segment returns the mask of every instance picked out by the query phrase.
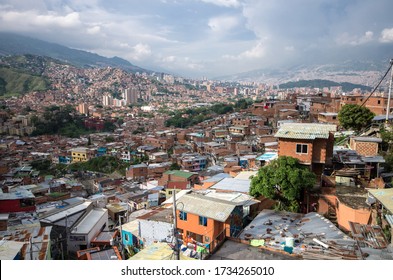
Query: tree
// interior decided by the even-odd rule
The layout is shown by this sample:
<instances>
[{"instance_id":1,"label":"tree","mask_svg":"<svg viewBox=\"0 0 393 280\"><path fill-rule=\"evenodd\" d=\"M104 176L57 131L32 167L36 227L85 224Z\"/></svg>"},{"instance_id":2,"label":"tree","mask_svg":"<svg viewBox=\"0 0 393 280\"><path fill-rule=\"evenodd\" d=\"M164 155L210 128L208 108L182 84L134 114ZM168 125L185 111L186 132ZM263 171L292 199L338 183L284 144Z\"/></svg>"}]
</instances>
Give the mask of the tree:
<instances>
[{"instance_id":1,"label":"tree","mask_svg":"<svg viewBox=\"0 0 393 280\"><path fill-rule=\"evenodd\" d=\"M310 171L307 167L300 164L298 159L292 157L282 156L277 159L272 161L269 165L261 167L258 171L257 175L253 177L251 181L250 194L255 197L262 195L267 198L268 198L278 201L277 209L295 212L300 211L299 202L303 197L304 191L311 188L316 183L316 175Z\"/></svg>"},{"instance_id":2,"label":"tree","mask_svg":"<svg viewBox=\"0 0 393 280\"><path fill-rule=\"evenodd\" d=\"M346 129L351 128L359 132L361 129L370 125L373 118L375 114L365 107L359 105L353 104L345 104L341 109L338 114L338 118L341 125Z\"/></svg>"},{"instance_id":3,"label":"tree","mask_svg":"<svg viewBox=\"0 0 393 280\"><path fill-rule=\"evenodd\" d=\"M109 132L113 132L116 128L115 124L114 123L109 121L105 121L104 124L104 131Z\"/></svg>"},{"instance_id":4,"label":"tree","mask_svg":"<svg viewBox=\"0 0 393 280\"><path fill-rule=\"evenodd\" d=\"M181 168L181 166L180 166L176 163L172 163L169 170L180 170Z\"/></svg>"}]
</instances>

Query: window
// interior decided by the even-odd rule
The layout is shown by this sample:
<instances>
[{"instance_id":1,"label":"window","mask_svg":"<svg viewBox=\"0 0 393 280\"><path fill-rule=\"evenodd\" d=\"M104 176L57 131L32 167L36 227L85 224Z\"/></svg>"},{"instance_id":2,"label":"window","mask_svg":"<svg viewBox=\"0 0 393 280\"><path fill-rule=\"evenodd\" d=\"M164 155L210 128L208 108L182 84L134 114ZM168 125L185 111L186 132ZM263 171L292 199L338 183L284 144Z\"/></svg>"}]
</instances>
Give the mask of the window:
<instances>
[{"instance_id":1,"label":"window","mask_svg":"<svg viewBox=\"0 0 393 280\"><path fill-rule=\"evenodd\" d=\"M21 208L26 207L30 207L35 205L35 200L33 199L29 199L25 198L27 199L22 199L18 202L20 202L20 206Z\"/></svg>"},{"instance_id":2,"label":"window","mask_svg":"<svg viewBox=\"0 0 393 280\"><path fill-rule=\"evenodd\" d=\"M207 218L202 216L199 216L199 225L206 226L207 226Z\"/></svg>"},{"instance_id":3,"label":"window","mask_svg":"<svg viewBox=\"0 0 393 280\"><path fill-rule=\"evenodd\" d=\"M168 191L168 195L172 195L173 191Z\"/></svg>"},{"instance_id":4,"label":"window","mask_svg":"<svg viewBox=\"0 0 393 280\"><path fill-rule=\"evenodd\" d=\"M378 104L381 104L381 100L378 100Z\"/></svg>"},{"instance_id":5,"label":"window","mask_svg":"<svg viewBox=\"0 0 393 280\"><path fill-rule=\"evenodd\" d=\"M203 237L205 236L197 234L189 231L187 231L187 237L194 239L197 242L202 243L204 238Z\"/></svg>"},{"instance_id":6,"label":"window","mask_svg":"<svg viewBox=\"0 0 393 280\"><path fill-rule=\"evenodd\" d=\"M187 221L187 213L182 211L180 211L179 216L180 220Z\"/></svg>"},{"instance_id":7,"label":"window","mask_svg":"<svg viewBox=\"0 0 393 280\"><path fill-rule=\"evenodd\" d=\"M124 238L127 243L129 241L129 237L128 234L124 234Z\"/></svg>"},{"instance_id":8,"label":"window","mask_svg":"<svg viewBox=\"0 0 393 280\"><path fill-rule=\"evenodd\" d=\"M306 144L296 144L296 153L303 154L307 154L308 152L308 145Z\"/></svg>"}]
</instances>

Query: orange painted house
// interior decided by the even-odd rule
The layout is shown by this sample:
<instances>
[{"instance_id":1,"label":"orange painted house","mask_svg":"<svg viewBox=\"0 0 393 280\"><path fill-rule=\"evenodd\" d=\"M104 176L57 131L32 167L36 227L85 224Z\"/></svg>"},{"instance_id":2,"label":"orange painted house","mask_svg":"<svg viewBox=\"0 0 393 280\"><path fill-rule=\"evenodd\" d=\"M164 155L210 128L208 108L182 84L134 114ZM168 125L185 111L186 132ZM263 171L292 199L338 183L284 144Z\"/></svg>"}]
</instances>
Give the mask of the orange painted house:
<instances>
[{"instance_id":1,"label":"orange painted house","mask_svg":"<svg viewBox=\"0 0 393 280\"><path fill-rule=\"evenodd\" d=\"M184 244L192 243L196 246L203 246L211 253L224 241L226 237L233 236L237 236L243 228L243 206L236 203L210 197L206 197L200 194L193 193L184 195L177 200L177 228L182 237Z\"/></svg>"}]
</instances>

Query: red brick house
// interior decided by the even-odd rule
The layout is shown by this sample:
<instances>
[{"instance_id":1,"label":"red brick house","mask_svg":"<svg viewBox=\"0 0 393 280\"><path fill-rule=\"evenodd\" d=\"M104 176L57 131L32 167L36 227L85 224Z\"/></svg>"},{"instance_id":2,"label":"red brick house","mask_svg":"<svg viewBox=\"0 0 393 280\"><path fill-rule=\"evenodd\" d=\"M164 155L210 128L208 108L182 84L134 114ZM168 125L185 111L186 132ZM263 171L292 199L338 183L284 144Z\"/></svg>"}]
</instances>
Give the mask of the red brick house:
<instances>
[{"instance_id":1,"label":"red brick house","mask_svg":"<svg viewBox=\"0 0 393 280\"><path fill-rule=\"evenodd\" d=\"M378 155L379 148L379 144L382 143L382 139L377 137L364 137L358 136L360 137L351 137L350 140L350 147L351 149L356 151L359 155L364 156L374 156Z\"/></svg>"},{"instance_id":2,"label":"red brick house","mask_svg":"<svg viewBox=\"0 0 393 280\"><path fill-rule=\"evenodd\" d=\"M193 187L194 184L199 182L199 180L198 173L191 172L178 170L170 170L165 172L164 172L158 183L161 186L167 186L169 182L187 182L189 188Z\"/></svg>"},{"instance_id":3,"label":"red brick house","mask_svg":"<svg viewBox=\"0 0 393 280\"><path fill-rule=\"evenodd\" d=\"M332 113L326 112L328 113L322 112L318 114L318 122L323 123L334 124L338 125L339 124L338 117L338 113Z\"/></svg>"},{"instance_id":4,"label":"red brick house","mask_svg":"<svg viewBox=\"0 0 393 280\"><path fill-rule=\"evenodd\" d=\"M144 181L147 179L148 175L148 167L146 164L142 163L143 164L134 165L130 166L126 172L126 177L128 178L132 178L133 180Z\"/></svg>"},{"instance_id":5,"label":"red brick house","mask_svg":"<svg viewBox=\"0 0 393 280\"><path fill-rule=\"evenodd\" d=\"M318 175L322 174L325 165L330 165L333 157L334 133L336 130L336 125L309 123L284 123L277 132L275 136L278 140L278 156L290 156L299 159L300 163L306 165L310 166L311 171L312 171Z\"/></svg>"},{"instance_id":6,"label":"red brick house","mask_svg":"<svg viewBox=\"0 0 393 280\"><path fill-rule=\"evenodd\" d=\"M386 110L388 101L388 98L385 96L372 96L366 100L366 99L365 96L361 95L346 95L341 97L340 105L341 107L347 104L354 104L361 105L365 100L365 105L369 110L377 115L382 115L386 114ZM390 113L392 112L393 108L390 108Z\"/></svg>"}]
</instances>

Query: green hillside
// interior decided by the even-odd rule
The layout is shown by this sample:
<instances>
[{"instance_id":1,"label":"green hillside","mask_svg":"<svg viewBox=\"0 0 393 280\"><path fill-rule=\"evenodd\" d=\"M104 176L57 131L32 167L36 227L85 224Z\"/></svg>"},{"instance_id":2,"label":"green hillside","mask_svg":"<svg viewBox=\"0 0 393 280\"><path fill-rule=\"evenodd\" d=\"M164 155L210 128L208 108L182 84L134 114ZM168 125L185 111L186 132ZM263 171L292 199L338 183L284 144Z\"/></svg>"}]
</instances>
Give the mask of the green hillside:
<instances>
[{"instance_id":1,"label":"green hillside","mask_svg":"<svg viewBox=\"0 0 393 280\"><path fill-rule=\"evenodd\" d=\"M151 73L151 71L139 67L121 58L117 57L107 58L94 53L70 48L61 45L40 40L28 37L10 33L0 32L0 56L16 55L33 54L33 55L50 57L67 63L77 67L108 67L106 66L116 67L133 72L146 72Z\"/></svg>"},{"instance_id":2,"label":"green hillside","mask_svg":"<svg viewBox=\"0 0 393 280\"><path fill-rule=\"evenodd\" d=\"M0 67L0 96L22 94L33 91L43 91L48 89L49 83L44 77L37 76L22 72L18 70L6 67Z\"/></svg>"}]
</instances>

